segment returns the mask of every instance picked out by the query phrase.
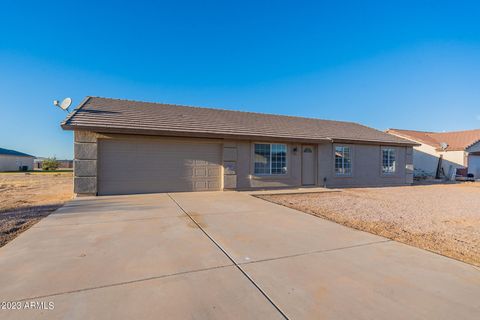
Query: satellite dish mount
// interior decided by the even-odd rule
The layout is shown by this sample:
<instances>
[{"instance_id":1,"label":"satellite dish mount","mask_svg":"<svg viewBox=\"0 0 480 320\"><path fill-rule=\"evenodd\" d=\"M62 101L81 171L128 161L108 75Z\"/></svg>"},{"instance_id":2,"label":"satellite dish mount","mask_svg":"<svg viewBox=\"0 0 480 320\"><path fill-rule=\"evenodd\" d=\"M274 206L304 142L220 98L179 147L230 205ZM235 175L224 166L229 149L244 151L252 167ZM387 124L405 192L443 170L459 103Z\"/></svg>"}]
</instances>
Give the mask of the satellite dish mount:
<instances>
[{"instance_id":1,"label":"satellite dish mount","mask_svg":"<svg viewBox=\"0 0 480 320\"><path fill-rule=\"evenodd\" d=\"M61 104L58 100L54 100L53 103L56 107L58 107L63 110L69 112L69 108L72 103L72 99L68 97L61 102Z\"/></svg>"}]
</instances>

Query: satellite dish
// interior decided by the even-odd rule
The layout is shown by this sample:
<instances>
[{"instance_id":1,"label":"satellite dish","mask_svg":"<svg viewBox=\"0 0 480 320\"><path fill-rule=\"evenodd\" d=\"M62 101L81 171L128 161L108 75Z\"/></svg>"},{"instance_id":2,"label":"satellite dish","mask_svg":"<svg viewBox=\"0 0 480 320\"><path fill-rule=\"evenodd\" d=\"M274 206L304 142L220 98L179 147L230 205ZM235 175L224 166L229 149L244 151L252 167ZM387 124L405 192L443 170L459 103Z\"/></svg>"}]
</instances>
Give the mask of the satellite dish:
<instances>
[{"instance_id":1,"label":"satellite dish","mask_svg":"<svg viewBox=\"0 0 480 320\"><path fill-rule=\"evenodd\" d=\"M440 143L440 145L442 149L442 150L446 150L448 146L449 145L445 142L441 142L443 143Z\"/></svg>"},{"instance_id":2,"label":"satellite dish","mask_svg":"<svg viewBox=\"0 0 480 320\"><path fill-rule=\"evenodd\" d=\"M68 109L70 106L72 102L72 99L68 97L67 96L60 104L58 100L54 100L53 103L56 106L60 108L65 111L69 111Z\"/></svg>"},{"instance_id":3,"label":"satellite dish","mask_svg":"<svg viewBox=\"0 0 480 320\"><path fill-rule=\"evenodd\" d=\"M60 107L61 108L64 110L68 110L68 109L72 103L72 99L68 97L64 99L61 104Z\"/></svg>"}]
</instances>

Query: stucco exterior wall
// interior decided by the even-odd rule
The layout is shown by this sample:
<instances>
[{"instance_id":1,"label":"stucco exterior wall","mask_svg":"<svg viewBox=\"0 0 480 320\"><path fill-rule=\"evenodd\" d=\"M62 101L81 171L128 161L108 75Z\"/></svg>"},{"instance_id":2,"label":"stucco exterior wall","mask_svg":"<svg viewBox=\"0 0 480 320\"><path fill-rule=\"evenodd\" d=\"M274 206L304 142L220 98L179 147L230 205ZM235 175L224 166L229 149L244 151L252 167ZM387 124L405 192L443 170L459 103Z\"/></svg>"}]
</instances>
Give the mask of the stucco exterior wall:
<instances>
[{"instance_id":1,"label":"stucco exterior wall","mask_svg":"<svg viewBox=\"0 0 480 320\"><path fill-rule=\"evenodd\" d=\"M318 147L318 176L319 186L324 184L328 187L351 187L374 186L390 186L411 184L413 181L413 155L411 147L400 147L352 144L320 144ZM334 149L336 145L342 145L351 147L352 167L352 173L348 176L340 176L335 174L334 159ZM381 170L381 147L395 148L396 152L396 172L392 174L383 174Z\"/></svg>"},{"instance_id":2,"label":"stucco exterior wall","mask_svg":"<svg viewBox=\"0 0 480 320\"><path fill-rule=\"evenodd\" d=\"M457 168L464 168L467 164L467 154L463 151L437 151L434 147L424 144L414 148L414 164L415 172L419 174L424 173L428 176L435 176L440 156L442 154L442 167L445 175L449 176L450 172L455 172Z\"/></svg>"},{"instance_id":3,"label":"stucco exterior wall","mask_svg":"<svg viewBox=\"0 0 480 320\"><path fill-rule=\"evenodd\" d=\"M465 152L463 151L445 151L443 152L439 152L439 154L442 154L444 160L450 162L451 164L455 164L461 167L464 166L465 166Z\"/></svg>"},{"instance_id":4,"label":"stucco exterior wall","mask_svg":"<svg viewBox=\"0 0 480 320\"><path fill-rule=\"evenodd\" d=\"M335 144L326 143L317 145L317 185L331 187L367 186L405 185L413 183L413 151L411 147L396 147L396 163L397 169L395 173L386 175L381 173L381 146L371 145L349 145L352 149L352 176L337 176L334 171L334 157L333 152ZM244 141L237 144L237 154L238 158L237 169L237 189L288 187L302 187L301 171L302 173L301 144L287 144L287 161L288 175L258 176L253 173L253 148L255 141ZM295 147L298 152L293 152Z\"/></svg>"},{"instance_id":5,"label":"stucco exterior wall","mask_svg":"<svg viewBox=\"0 0 480 320\"><path fill-rule=\"evenodd\" d=\"M417 175L434 177L436 174L439 159L439 155L435 148L431 146L422 143L419 147L414 147L414 151L413 162L415 173Z\"/></svg>"},{"instance_id":6,"label":"stucco exterior wall","mask_svg":"<svg viewBox=\"0 0 480 320\"><path fill-rule=\"evenodd\" d=\"M34 162L34 158L32 157L26 157L7 155L0 155L0 172L3 171L19 171L19 167L24 166L28 166L28 170L33 170Z\"/></svg>"},{"instance_id":7,"label":"stucco exterior wall","mask_svg":"<svg viewBox=\"0 0 480 320\"><path fill-rule=\"evenodd\" d=\"M300 145L296 144L286 143L287 147L287 173L283 175L263 176L254 174L253 160L255 143L271 143L268 141L241 141L237 143L237 155L238 159L237 168L237 189L242 190L256 188L256 189L267 188L297 187L301 186L301 160ZM295 147L297 148L297 152L292 152Z\"/></svg>"},{"instance_id":8,"label":"stucco exterior wall","mask_svg":"<svg viewBox=\"0 0 480 320\"><path fill-rule=\"evenodd\" d=\"M455 173L457 168L465 168L468 161L467 159L467 155L468 154L463 151L445 151L437 153L443 155L442 166L444 172L447 177L451 177Z\"/></svg>"},{"instance_id":9,"label":"stucco exterior wall","mask_svg":"<svg viewBox=\"0 0 480 320\"><path fill-rule=\"evenodd\" d=\"M403 185L413 183L413 153L411 147L396 147L396 173L387 175L381 173L381 146L375 145L368 145L350 144L352 152L352 175L345 177L336 176L334 169L334 156L333 152L335 144L325 143L323 144L309 144L315 148L316 183L320 186L338 187ZM298 187L302 187L302 143L285 143L287 147L287 173L283 175L254 175L254 143L272 143L267 141L224 140L222 146L222 162L223 166L222 181L222 189L241 190ZM97 185L97 147L99 138L115 138L116 135L107 135L84 131L76 131L74 137L74 192L79 195L96 195L98 190ZM131 140L139 137L131 135Z\"/></svg>"}]
</instances>

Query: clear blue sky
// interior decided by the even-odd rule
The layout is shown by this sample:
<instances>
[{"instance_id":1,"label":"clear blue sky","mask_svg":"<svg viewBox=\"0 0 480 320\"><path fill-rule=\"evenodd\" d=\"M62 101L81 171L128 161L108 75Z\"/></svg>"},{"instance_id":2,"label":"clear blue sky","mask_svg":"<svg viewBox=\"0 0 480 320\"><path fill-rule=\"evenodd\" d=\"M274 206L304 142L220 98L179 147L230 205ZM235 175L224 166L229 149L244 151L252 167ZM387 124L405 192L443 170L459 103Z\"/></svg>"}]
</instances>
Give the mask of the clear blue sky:
<instances>
[{"instance_id":1,"label":"clear blue sky","mask_svg":"<svg viewBox=\"0 0 480 320\"><path fill-rule=\"evenodd\" d=\"M72 157L72 132L63 132L59 126L66 114L52 106L52 100L71 96L77 105L85 95L101 96L304 116L359 122L383 130L390 127L438 131L480 128L480 3L476 1L231 1L129 1L103 1L5 1L0 3L0 146L42 156Z\"/></svg>"}]
</instances>

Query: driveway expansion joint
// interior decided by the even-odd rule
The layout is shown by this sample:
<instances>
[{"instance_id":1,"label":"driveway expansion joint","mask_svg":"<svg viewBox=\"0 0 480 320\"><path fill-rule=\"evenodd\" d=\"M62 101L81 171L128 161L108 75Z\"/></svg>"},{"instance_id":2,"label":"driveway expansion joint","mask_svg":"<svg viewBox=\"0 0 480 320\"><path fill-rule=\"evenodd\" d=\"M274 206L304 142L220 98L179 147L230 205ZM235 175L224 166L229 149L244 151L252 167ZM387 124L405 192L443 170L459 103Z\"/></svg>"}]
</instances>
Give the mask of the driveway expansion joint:
<instances>
[{"instance_id":1,"label":"driveway expansion joint","mask_svg":"<svg viewBox=\"0 0 480 320\"><path fill-rule=\"evenodd\" d=\"M112 220L105 221L91 222L67 223L63 224L39 225L35 225L31 228L47 228L60 227L69 226L90 225L105 224L127 222L141 222L147 220L156 220L161 219L176 218L183 217L179 215L173 215L171 216L156 217L142 218L124 219Z\"/></svg>"},{"instance_id":2,"label":"driveway expansion joint","mask_svg":"<svg viewBox=\"0 0 480 320\"><path fill-rule=\"evenodd\" d=\"M190 217L209 216L226 215L243 214L250 213L261 214L265 214L265 212L261 210L251 212L253 211L251 210L246 210L242 211L234 211L214 212L209 212L200 214L195 212L189 212Z\"/></svg>"},{"instance_id":3,"label":"driveway expansion joint","mask_svg":"<svg viewBox=\"0 0 480 320\"><path fill-rule=\"evenodd\" d=\"M226 265L212 267L192 270L175 273L156 276L149 277L115 283L85 288L67 291L38 296L19 299L14 301L20 302L47 298L57 296L82 292L105 288L121 286L126 285L154 280L194 273L212 270L230 267L234 267L234 264L230 264Z\"/></svg>"},{"instance_id":4,"label":"driveway expansion joint","mask_svg":"<svg viewBox=\"0 0 480 320\"><path fill-rule=\"evenodd\" d=\"M346 250L355 248L360 247L362 247L374 245L391 242L394 240L388 239L385 240L377 241L348 246L336 248L328 249L324 249L307 252L289 255L271 258L257 260L244 262L239 263L239 265L246 265L264 262L268 261L272 261L291 258L308 255L315 254L319 254L338 251Z\"/></svg>"},{"instance_id":5,"label":"driveway expansion joint","mask_svg":"<svg viewBox=\"0 0 480 320\"><path fill-rule=\"evenodd\" d=\"M221 247L220 244L215 241L202 227L176 200L169 192L168 195L176 204L192 221L196 225L224 254L234 265L257 289L269 302L285 319L290 320L287 316L260 287L247 273L226 251L226 250Z\"/></svg>"}]
</instances>

